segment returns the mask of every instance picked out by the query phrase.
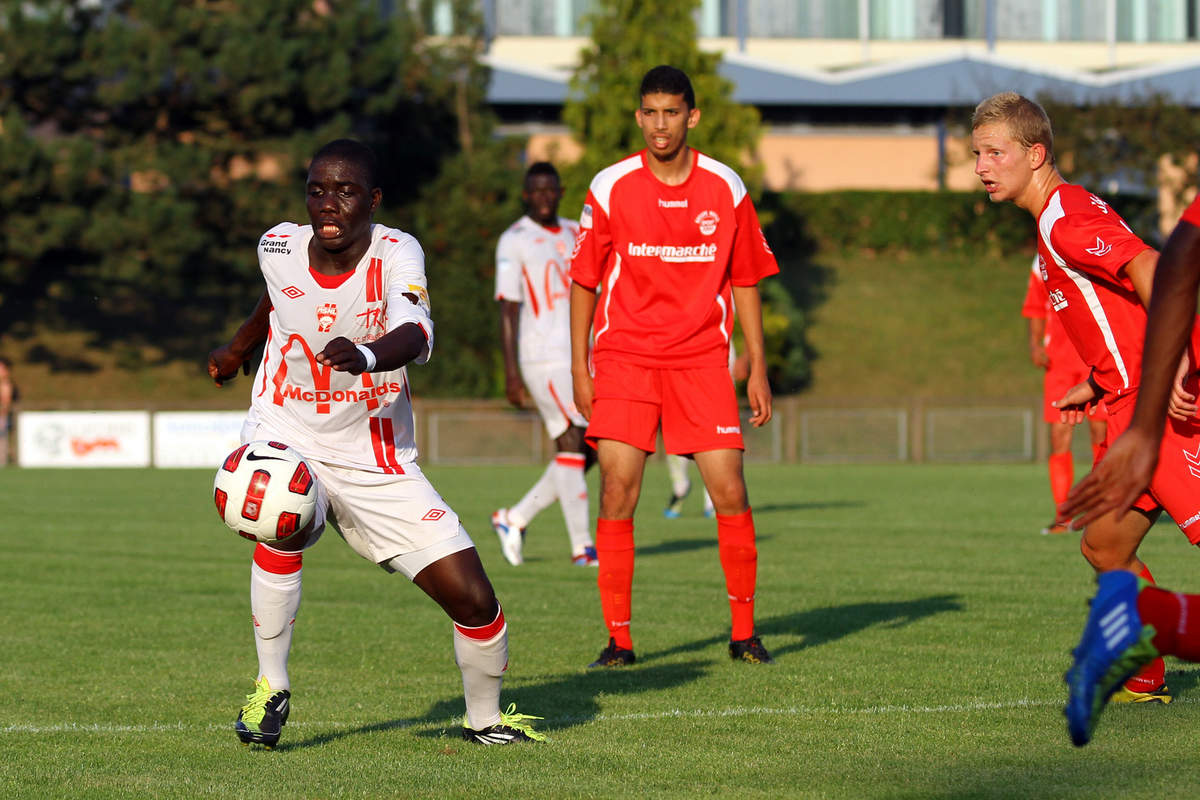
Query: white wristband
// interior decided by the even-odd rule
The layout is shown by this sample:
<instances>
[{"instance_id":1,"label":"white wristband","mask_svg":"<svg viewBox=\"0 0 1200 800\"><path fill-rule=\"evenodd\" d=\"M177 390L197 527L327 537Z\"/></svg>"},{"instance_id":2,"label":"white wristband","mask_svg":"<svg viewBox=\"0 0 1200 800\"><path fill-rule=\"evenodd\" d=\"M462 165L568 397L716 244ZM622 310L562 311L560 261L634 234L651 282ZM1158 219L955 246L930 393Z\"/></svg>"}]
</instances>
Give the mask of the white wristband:
<instances>
[{"instance_id":1,"label":"white wristband","mask_svg":"<svg viewBox=\"0 0 1200 800\"><path fill-rule=\"evenodd\" d=\"M376 356L372 350L362 344L357 344L357 348L363 356L366 362L364 372L370 372L375 368L377 361Z\"/></svg>"}]
</instances>

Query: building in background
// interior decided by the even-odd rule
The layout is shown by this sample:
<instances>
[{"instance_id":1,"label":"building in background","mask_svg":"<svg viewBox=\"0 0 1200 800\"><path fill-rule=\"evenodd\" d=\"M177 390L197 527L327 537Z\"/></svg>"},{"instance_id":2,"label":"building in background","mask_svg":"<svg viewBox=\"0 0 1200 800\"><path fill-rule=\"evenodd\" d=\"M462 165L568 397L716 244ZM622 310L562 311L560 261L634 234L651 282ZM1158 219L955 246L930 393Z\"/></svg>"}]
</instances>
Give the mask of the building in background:
<instances>
[{"instance_id":1,"label":"building in background","mask_svg":"<svg viewBox=\"0 0 1200 800\"><path fill-rule=\"evenodd\" d=\"M947 133L947 109L973 107L979 99L1005 89L1080 103L1163 94L1185 106L1200 106L1200 0L702 0L696 16L703 49L723 53L721 72L735 84L734 99L759 107L765 125L760 150L767 187L774 190L893 189L974 189L977 185L963 139ZM488 33L486 60L493 70L489 98L510 132L530 135L530 157L543 158L556 146L558 158L568 157L577 147L559 120L571 73L587 40L583 20L594 0L478 0ZM453 34L449 0L434 2L428 22L437 33ZM888 170L879 170L879 152L889 152Z\"/></svg>"}]
</instances>

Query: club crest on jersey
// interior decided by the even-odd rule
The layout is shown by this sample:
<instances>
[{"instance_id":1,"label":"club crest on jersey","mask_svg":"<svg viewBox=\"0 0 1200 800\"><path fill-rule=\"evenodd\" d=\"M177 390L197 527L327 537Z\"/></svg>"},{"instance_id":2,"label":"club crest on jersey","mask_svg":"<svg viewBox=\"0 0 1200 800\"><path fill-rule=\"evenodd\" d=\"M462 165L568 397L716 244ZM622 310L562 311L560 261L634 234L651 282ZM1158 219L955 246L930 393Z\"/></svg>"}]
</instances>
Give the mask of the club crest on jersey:
<instances>
[{"instance_id":1,"label":"club crest on jersey","mask_svg":"<svg viewBox=\"0 0 1200 800\"><path fill-rule=\"evenodd\" d=\"M712 236L716 231L720 218L716 213L710 210L707 210L700 213L694 220L698 225L701 233L706 236Z\"/></svg>"},{"instance_id":2,"label":"club crest on jersey","mask_svg":"<svg viewBox=\"0 0 1200 800\"><path fill-rule=\"evenodd\" d=\"M325 333L329 333L337 317L337 306L333 303L325 303L317 308L316 312L317 316L318 332Z\"/></svg>"}]
</instances>

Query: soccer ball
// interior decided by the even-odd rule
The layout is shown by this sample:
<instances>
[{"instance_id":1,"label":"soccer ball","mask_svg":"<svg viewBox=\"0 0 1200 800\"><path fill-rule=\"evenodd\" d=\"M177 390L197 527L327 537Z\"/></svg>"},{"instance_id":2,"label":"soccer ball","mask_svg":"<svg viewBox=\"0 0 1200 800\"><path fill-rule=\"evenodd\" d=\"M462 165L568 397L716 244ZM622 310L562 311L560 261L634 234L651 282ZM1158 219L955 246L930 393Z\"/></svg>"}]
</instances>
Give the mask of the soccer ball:
<instances>
[{"instance_id":1,"label":"soccer ball","mask_svg":"<svg viewBox=\"0 0 1200 800\"><path fill-rule=\"evenodd\" d=\"M317 498L316 482L310 468L298 452L280 442L263 440L245 444L230 453L217 471L214 482L214 499L217 510L225 524L239 535L250 540L269 544L282 541L308 526L314 518Z\"/></svg>"}]
</instances>

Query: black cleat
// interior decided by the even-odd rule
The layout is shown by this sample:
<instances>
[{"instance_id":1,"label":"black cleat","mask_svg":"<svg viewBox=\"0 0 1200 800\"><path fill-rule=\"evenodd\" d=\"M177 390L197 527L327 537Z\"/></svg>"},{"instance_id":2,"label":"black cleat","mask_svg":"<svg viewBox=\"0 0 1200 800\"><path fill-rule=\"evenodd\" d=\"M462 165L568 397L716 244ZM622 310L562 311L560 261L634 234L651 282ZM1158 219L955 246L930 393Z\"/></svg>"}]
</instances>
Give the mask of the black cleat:
<instances>
[{"instance_id":1,"label":"black cleat","mask_svg":"<svg viewBox=\"0 0 1200 800\"><path fill-rule=\"evenodd\" d=\"M631 665L635 662L636 657L633 651L629 649L619 648L616 644L614 639L610 637L608 645L602 651L597 660L589 664L589 668L610 667L619 667Z\"/></svg>"},{"instance_id":2,"label":"black cleat","mask_svg":"<svg viewBox=\"0 0 1200 800\"><path fill-rule=\"evenodd\" d=\"M466 718L464 715L462 734L464 741L485 745L504 745L530 741L544 742L547 736L534 730L527 721L543 718L517 712L514 704L510 704L507 710L501 713L501 721L482 730L476 730L468 727Z\"/></svg>"},{"instance_id":3,"label":"black cleat","mask_svg":"<svg viewBox=\"0 0 1200 800\"><path fill-rule=\"evenodd\" d=\"M255 684L255 692L247 696L247 702L239 712L235 725L235 730L241 742L246 745L253 743L262 744L269 750L276 745L281 735L281 729L286 722L290 713L290 690L272 691L267 680L264 676Z\"/></svg>"},{"instance_id":4,"label":"black cleat","mask_svg":"<svg viewBox=\"0 0 1200 800\"><path fill-rule=\"evenodd\" d=\"M743 640L731 641L729 645L729 652L731 659L756 664L768 664L773 663L773 659L762 644L758 636L753 636Z\"/></svg>"}]
</instances>

